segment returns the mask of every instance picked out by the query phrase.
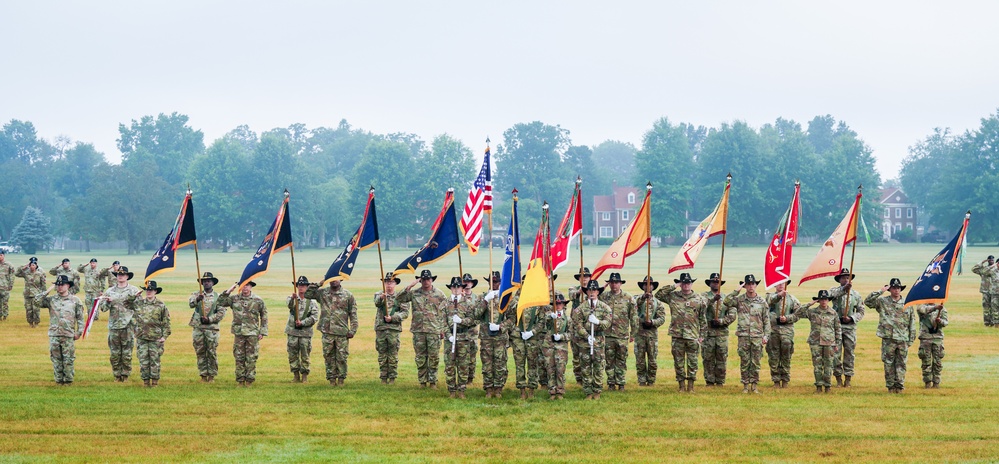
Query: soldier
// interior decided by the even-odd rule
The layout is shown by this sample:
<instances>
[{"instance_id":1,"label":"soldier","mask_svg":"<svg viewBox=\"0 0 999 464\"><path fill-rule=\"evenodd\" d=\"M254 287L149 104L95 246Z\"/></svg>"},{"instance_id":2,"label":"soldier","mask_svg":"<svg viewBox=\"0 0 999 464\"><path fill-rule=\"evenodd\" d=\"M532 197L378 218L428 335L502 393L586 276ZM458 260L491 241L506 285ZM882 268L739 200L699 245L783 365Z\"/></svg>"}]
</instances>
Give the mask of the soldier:
<instances>
[{"instance_id":1,"label":"soldier","mask_svg":"<svg viewBox=\"0 0 999 464\"><path fill-rule=\"evenodd\" d=\"M892 278L889 283L880 290L872 292L863 302L866 306L877 311L879 315L879 323L876 335L882 339L882 358L884 366L886 385L890 393L901 393L904 387L908 349L914 342L918 335L918 320L912 307L905 307L901 293L906 287L896 278ZM886 291L890 292L888 296L881 296Z\"/></svg>"},{"instance_id":2,"label":"soldier","mask_svg":"<svg viewBox=\"0 0 999 464\"><path fill-rule=\"evenodd\" d=\"M318 329L322 334L323 352L326 370L326 378L332 386L343 386L347 375L349 350L349 340L354 337L358 329L357 304L353 295L341 286L341 280L331 280L328 288L320 289L317 283L310 284L304 296L318 301L321 309Z\"/></svg>"},{"instance_id":3,"label":"soldier","mask_svg":"<svg viewBox=\"0 0 999 464\"><path fill-rule=\"evenodd\" d=\"M262 338L268 335L268 318L266 305L260 297L253 293L253 288L256 284L252 281L246 281L242 287L235 284L218 296L217 304L222 307L232 308L232 316L231 331L234 336L233 354L235 361L235 378L240 387L249 387L255 381L256 363L259 356L259 345ZM239 294L231 295L236 288L239 288Z\"/></svg>"},{"instance_id":4,"label":"soldier","mask_svg":"<svg viewBox=\"0 0 999 464\"><path fill-rule=\"evenodd\" d=\"M477 325L474 315L476 298L469 298L466 294L467 289L463 277L454 277L448 287L453 292L445 308L446 320L451 327L447 334L446 343L444 344L446 381L450 397L464 399L466 389L468 358L471 354L471 342L469 330Z\"/></svg>"},{"instance_id":5,"label":"soldier","mask_svg":"<svg viewBox=\"0 0 999 464\"><path fill-rule=\"evenodd\" d=\"M94 302L106 288L111 286L105 286L105 279L99 276L101 271L97 268L97 258L91 258L88 264L82 264L77 268L77 272L83 275L83 287L85 295L85 314L94 307Z\"/></svg>"},{"instance_id":6,"label":"soldier","mask_svg":"<svg viewBox=\"0 0 999 464\"><path fill-rule=\"evenodd\" d=\"M4 250L0 250L0 321L7 321L9 314L9 305L8 307L10 292L13 287L15 276L14 268L10 264L5 261L6 258Z\"/></svg>"},{"instance_id":7,"label":"soldier","mask_svg":"<svg viewBox=\"0 0 999 464\"><path fill-rule=\"evenodd\" d=\"M411 303L412 316L411 329L413 337L415 356L415 361L418 372L418 380L422 388L437 388L440 345L444 330L444 318L443 307L447 299L443 292L432 286L437 277L428 270L424 269L420 274L418 279L407 286L397 298L398 303ZM419 288L414 289L415 284L420 284Z\"/></svg>"},{"instance_id":8,"label":"soldier","mask_svg":"<svg viewBox=\"0 0 999 464\"><path fill-rule=\"evenodd\" d=\"M33 328L38 326L40 322L40 307L35 302L35 295L45 290L46 277L44 273L38 269L37 258L31 257L28 264L17 269L14 276L22 278L25 280L23 292L25 303L26 318L29 326Z\"/></svg>"},{"instance_id":9,"label":"soldier","mask_svg":"<svg viewBox=\"0 0 999 464\"><path fill-rule=\"evenodd\" d=\"M480 323L481 343L482 343L480 352L482 365L483 388L486 392L486 398L496 397L500 399L508 376L507 363L508 356L507 347L509 341L507 327L501 324L503 316L499 311L501 275L498 271L494 271L489 279L491 283L491 289L483 295L478 302L476 318Z\"/></svg>"},{"instance_id":10,"label":"soldier","mask_svg":"<svg viewBox=\"0 0 999 464\"><path fill-rule=\"evenodd\" d=\"M705 283L709 285L709 290L701 294L707 301L708 305L704 313L706 329L703 333L702 353L704 368L704 378L708 387L723 386L726 380L727 368L729 325L736 320L736 311L734 307L723 306L721 301L723 297L720 292L720 287L726 282L720 280L720 273L712 273Z\"/></svg>"},{"instance_id":11,"label":"soldier","mask_svg":"<svg viewBox=\"0 0 999 464\"><path fill-rule=\"evenodd\" d=\"M557 292L551 306L544 307L543 329L544 337L542 341L542 357L547 366L546 371L548 378L547 382L550 400L559 400L563 398L565 391L565 370L568 357L568 346L570 325L568 314L565 310L566 300L563 293Z\"/></svg>"},{"instance_id":12,"label":"soldier","mask_svg":"<svg viewBox=\"0 0 999 464\"><path fill-rule=\"evenodd\" d=\"M840 314L840 320L842 328L842 345L836 355L833 372L837 382L837 387L851 387L854 374L855 350L857 341L856 330L856 324L860 322L865 315L861 294L852 289L852 281L856 276L844 267L834 279L841 286L831 288L829 292L834 309Z\"/></svg>"},{"instance_id":13,"label":"soldier","mask_svg":"<svg viewBox=\"0 0 999 464\"><path fill-rule=\"evenodd\" d=\"M98 274L98 278L104 279L105 283L103 283L105 289L106 288L112 286L117 282L113 273L117 272L120 267L120 261L115 260L110 267L102 269Z\"/></svg>"},{"instance_id":14,"label":"soldier","mask_svg":"<svg viewBox=\"0 0 999 464\"><path fill-rule=\"evenodd\" d=\"M69 293L71 281L66 275L58 276L52 287L36 294L33 298L35 307L49 308L50 324L48 333L50 342L50 356L53 366L55 382L60 385L69 385L74 381L75 343L83 334L84 326L83 306L79 298ZM58 292L55 296L47 296L54 289Z\"/></svg>"},{"instance_id":15,"label":"soldier","mask_svg":"<svg viewBox=\"0 0 999 464\"><path fill-rule=\"evenodd\" d=\"M506 313L510 332L510 342L513 348L516 373L516 386L519 390L521 399L533 398L536 390L539 385L539 377L542 370L540 364L542 360L541 347L541 338L538 334L543 316L543 306L531 306L524 309L518 321L517 318L517 310L519 302L519 293L512 300Z\"/></svg>"},{"instance_id":16,"label":"soldier","mask_svg":"<svg viewBox=\"0 0 999 464\"><path fill-rule=\"evenodd\" d=\"M211 383L218 374L217 351L219 340L220 323L225 316L226 308L218 304L220 294L214 291L214 286L220 281L210 272L204 272L200 279L202 291L193 293L189 299L189 307L194 309L189 325L192 329L192 337L194 350L196 354L198 368L202 382Z\"/></svg>"},{"instance_id":17,"label":"soldier","mask_svg":"<svg viewBox=\"0 0 999 464\"><path fill-rule=\"evenodd\" d=\"M604 289L596 281L590 280L586 287L587 299L582 302L572 314L572 324L578 338L586 340L587 344L580 354L583 380L583 390L588 399L599 400L602 389L605 371L604 342L604 332L610 328L613 322L613 316L610 307L598 299Z\"/></svg>"},{"instance_id":18,"label":"soldier","mask_svg":"<svg viewBox=\"0 0 999 464\"><path fill-rule=\"evenodd\" d=\"M397 377L398 361L398 354L400 346L400 336L402 329L402 323L409 315L409 303L398 303L395 288L402 280L390 272L383 279L385 292L376 292L374 299L376 313L374 327L376 335L375 343L378 355L380 378L383 384L394 384Z\"/></svg>"},{"instance_id":19,"label":"soldier","mask_svg":"<svg viewBox=\"0 0 999 464\"><path fill-rule=\"evenodd\" d=\"M133 320L134 310L126 303L129 298L139 294L140 290L127 282L135 275L123 266L115 273L116 285L107 289L100 298L102 302L100 306L102 312L109 311L108 328L108 342L110 353L110 361L114 377L117 382L126 382L131 372L132 351L134 344L135 322Z\"/></svg>"},{"instance_id":20,"label":"soldier","mask_svg":"<svg viewBox=\"0 0 999 464\"><path fill-rule=\"evenodd\" d=\"M297 291L286 299L289 315L285 331L287 338L287 346L290 368L296 383L307 383L310 371L313 329L319 317L319 306L315 300L306 298L305 294L311 284L303 274L294 284Z\"/></svg>"},{"instance_id":21,"label":"soldier","mask_svg":"<svg viewBox=\"0 0 999 464\"><path fill-rule=\"evenodd\" d=\"M571 307L573 311L584 301L588 298L585 289L592 276L590 270L586 267L582 267L578 273L574 275L574 279L578 281L580 285L571 287L568 291L568 297L571 303ZM570 345L572 352L573 368L573 372L576 383L582 385L582 368L580 359L580 355L583 350L588 348L587 339L577 339L578 331L571 327ZM574 320L570 316L570 323Z\"/></svg>"},{"instance_id":22,"label":"soldier","mask_svg":"<svg viewBox=\"0 0 999 464\"><path fill-rule=\"evenodd\" d=\"M658 288L659 283L653 280L651 276L647 276L644 280L637 284L644 293L636 299L636 303L639 325L635 339L636 369L639 386L653 386L656 380L658 365L657 361L658 351L658 330L665 322L665 307L652 293Z\"/></svg>"},{"instance_id":23,"label":"soldier","mask_svg":"<svg viewBox=\"0 0 999 464\"><path fill-rule=\"evenodd\" d=\"M166 338L171 335L170 318L169 312L165 304L155 296L163 291L154 280L150 280L141 289L145 291L144 295L134 295L127 298L125 303L134 311L137 345L137 355L139 359L141 377L145 387L156 387L160 378L161 357L163 353Z\"/></svg>"},{"instance_id":24,"label":"soldier","mask_svg":"<svg viewBox=\"0 0 999 464\"><path fill-rule=\"evenodd\" d=\"M830 393L834 357L842 342L842 332L840 316L829 303L831 298L827 290L819 290L817 297L812 298L813 302L805 306L795 313L777 316L778 322L789 325L800 319L807 319L811 322L810 334L808 339L813 365L816 389L815 393Z\"/></svg>"},{"instance_id":25,"label":"soldier","mask_svg":"<svg viewBox=\"0 0 999 464\"><path fill-rule=\"evenodd\" d=\"M470 355L467 359L465 381L466 385L472 383L474 379L476 367L476 358L478 353L479 330L478 325L473 325L467 332L468 339L470 343L469 348ZM465 298L470 300L473 310L478 304L478 296L475 295L472 290L478 284L478 279L474 279L471 274L466 273L462 276L462 280L465 286L464 293Z\"/></svg>"},{"instance_id":26,"label":"soldier","mask_svg":"<svg viewBox=\"0 0 999 464\"><path fill-rule=\"evenodd\" d=\"M999 268L993 255L989 255L986 260L973 266L972 271L981 277L980 291L982 295L982 303L984 320L986 327L992 327L999 326Z\"/></svg>"},{"instance_id":27,"label":"soldier","mask_svg":"<svg viewBox=\"0 0 999 464\"><path fill-rule=\"evenodd\" d=\"M600 295L600 299L612 309L613 318L613 324L605 333L605 352L607 375L607 383L610 390L617 389L623 391L626 383L625 378L627 368L628 348L629 343L633 341L638 328L638 321L634 298L620 287L626 282L621 279L621 274L613 271L607 281L610 291Z\"/></svg>"},{"instance_id":28,"label":"soldier","mask_svg":"<svg viewBox=\"0 0 999 464\"><path fill-rule=\"evenodd\" d=\"M741 287L730 293L724 300L724 305L735 308L737 317L738 352L740 359L741 382L744 384L743 393L758 393L759 372L763 346L767 344L771 329L766 300L756 292L756 287L759 282L753 274L749 274L739 283ZM739 295L743 287L746 291L746 295Z\"/></svg>"},{"instance_id":29,"label":"soldier","mask_svg":"<svg viewBox=\"0 0 999 464\"><path fill-rule=\"evenodd\" d=\"M64 258L59 266L54 267L48 271L51 276L66 275L72 283L70 291L74 295L78 293L80 289L80 275L72 267L68 258Z\"/></svg>"},{"instance_id":30,"label":"soldier","mask_svg":"<svg viewBox=\"0 0 999 464\"><path fill-rule=\"evenodd\" d=\"M926 304L915 307L920 321L920 327L918 356L922 362L922 371L925 388L939 388L942 368L942 360L944 356L944 350L943 341L944 337L943 330L948 324L947 309L941 304Z\"/></svg>"},{"instance_id":31,"label":"soldier","mask_svg":"<svg viewBox=\"0 0 999 464\"><path fill-rule=\"evenodd\" d=\"M537 354L538 352L537 373L539 389L548 390L548 380L549 376L548 369L548 364L544 357L543 348L544 341L549 335L546 324L542 323L535 326L535 333L534 337L538 345ZM551 304L543 305L537 308L539 318L545 315L546 308L550 309ZM552 273L551 280L553 285L559 275Z\"/></svg>"},{"instance_id":32,"label":"soldier","mask_svg":"<svg viewBox=\"0 0 999 464\"><path fill-rule=\"evenodd\" d=\"M799 300L785 291L790 279L775 284L774 293L768 293L766 297L769 313L771 331L766 348L771 375L775 388L787 388L790 378L790 364L794 349L794 323L798 318L791 318L801 307Z\"/></svg>"},{"instance_id":33,"label":"soldier","mask_svg":"<svg viewBox=\"0 0 999 464\"><path fill-rule=\"evenodd\" d=\"M655 294L656 299L664 303L669 307L671 319L668 334L672 337L671 350L674 361L675 374L679 392L693 392L697 369L697 355L699 346L703 343L705 331L708 323L705 313L708 309L709 301L703 296L692 291L692 284L697 281L688 273L681 273L679 279L674 279L674 283L679 285L679 289L674 285L668 285Z\"/></svg>"}]
</instances>

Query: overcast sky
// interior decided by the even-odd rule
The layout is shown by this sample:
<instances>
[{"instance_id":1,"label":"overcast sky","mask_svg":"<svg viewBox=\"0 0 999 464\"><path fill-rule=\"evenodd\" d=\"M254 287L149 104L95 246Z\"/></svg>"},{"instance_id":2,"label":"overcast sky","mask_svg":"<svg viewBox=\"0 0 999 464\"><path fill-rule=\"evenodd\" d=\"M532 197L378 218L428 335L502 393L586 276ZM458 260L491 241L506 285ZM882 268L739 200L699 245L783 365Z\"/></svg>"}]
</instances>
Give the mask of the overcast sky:
<instances>
[{"instance_id":1,"label":"overcast sky","mask_svg":"<svg viewBox=\"0 0 999 464\"><path fill-rule=\"evenodd\" d=\"M743 119L755 128L783 116L805 125L813 116L828 114L847 123L873 148L883 178L894 178L908 147L940 126L962 133L999 108L999 29L999 2L859 1L716 2L504 1L493 2L337 1L107 1L73 2L0 0L0 43L4 44L0 73L0 123L16 119L32 121L41 136L50 140L59 135L92 143L112 161L121 159L115 146L118 124L162 112L187 114L192 127L203 130L207 144L242 123L259 132L300 122L312 127L336 125L341 119L375 133L413 132L428 142L441 133L451 133L479 152L487 135L499 142L503 131L516 123L537 120L569 129L574 144L595 145L610 138L640 145L642 135L660 117L707 126Z\"/></svg>"}]
</instances>

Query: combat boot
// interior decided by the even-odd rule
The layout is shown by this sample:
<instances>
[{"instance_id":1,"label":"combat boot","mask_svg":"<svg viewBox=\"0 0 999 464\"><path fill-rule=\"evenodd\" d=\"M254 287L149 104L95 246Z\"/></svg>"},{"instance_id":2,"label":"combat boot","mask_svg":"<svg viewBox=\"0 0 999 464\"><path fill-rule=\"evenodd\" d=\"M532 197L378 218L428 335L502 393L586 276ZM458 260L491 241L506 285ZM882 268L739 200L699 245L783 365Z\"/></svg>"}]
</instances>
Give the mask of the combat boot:
<instances>
[{"instance_id":1,"label":"combat boot","mask_svg":"<svg viewBox=\"0 0 999 464\"><path fill-rule=\"evenodd\" d=\"M925 382L925 387L923 388L929 389L933 387L933 382Z\"/></svg>"},{"instance_id":2,"label":"combat boot","mask_svg":"<svg viewBox=\"0 0 999 464\"><path fill-rule=\"evenodd\" d=\"M388 385L394 385L395 379L391 379L391 377L388 381Z\"/></svg>"},{"instance_id":3,"label":"combat boot","mask_svg":"<svg viewBox=\"0 0 999 464\"><path fill-rule=\"evenodd\" d=\"M844 379L844 387L847 388L851 387L851 384L852 376L845 376Z\"/></svg>"},{"instance_id":4,"label":"combat boot","mask_svg":"<svg viewBox=\"0 0 999 464\"><path fill-rule=\"evenodd\" d=\"M149 379L144 379L143 382L144 386L148 388L149 387L151 386L150 381Z\"/></svg>"},{"instance_id":5,"label":"combat boot","mask_svg":"<svg viewBox=\"0 0 999 464\"><path fill-rule=\"evenodd\" d=\"M816 386L816 389L815 394L821 394L823 391L823 387L821 386Z\"/></svg>"},{"instance_id":6,"label":"combat boot","mask_svg":"<svg viewBox=\"0 0 999 464\"><path fill-rule=\"evenodd\" d=\"M466 396L464 391L458 391L457 395L459 399L466 399Z\"/></svg>"},{"instance_id":7,"label":"combat boot","mask_svg":"<svg viewBox=\"0 0 999 464\"><path fill-rule=\"evenodd\" d=\"M438 388L436 383L434 382L433 382L429 384L429 388L435 390ZM342 386L342 383L341 384Z\"/></svg>"},{"instance_id":8,"label":"combat boot","mask_svg":"<svg viewBox=\"0 0 999 464\"><path fill-rule=\"evenodd\" d=\"M248 387L252 386L252 385L255 380L253 379L247 379L245 382L245 386Z\"/></svg>"},{"instance_id":9,"label":"combat boot","mask_svg":"<svg viewBox=\"0 0 999 464\"><path fill-rule=\"evenodd\" d=\"M694 391L694 380L687 379L686 384L686 388L687 392L689 392L693 393Z\"/></svg>"},{"instance_id":10,"label":"combat boot","mask_svg":"<svg viewBox=\"0 0 999 464\"><path fill-rule=\"evenodd\" d=\"M527 398L526 388L520 388L520 399L524 400L525 399Z\"/></svg>"},{"instance_id":11,"label":"combat boot","mask_svg":"<svg viewBox=\"0 0 999 464\"><path fill-rule=\"evenodd\" d=\"M303 383L307 383L308 381L308 373L301 373L301 382Z\"/></svg>"},{"instance_id":12,"label":"combat boot","mask_svg":"<svg viewBox=\"0 0 999 464\"><path fill-rule=\"evenodd\" d=\"M835 377L837 385L835 386L840 387L842 387L843 386L842 377L841 375L835 375Z\"/></svg>"},{"instance_id":13,"label":"combat boot","mask_svg":"<svg viewBox=\"0 0 999 464\"><path fill-rule=\"evenodd\" d=\"M557 395L553 393L549 393L549 399L550 401L554 401L557 399Z\"/></svg>"},{"instance_id":14,"label":"combat boot","mask_svg":"<svg viewBox=\"0 0 999 464\"><path fill-rule=\"evenodd\" d=\"M237 382L239 387L245 387L245 382L242 380L238 380Z\"/></svg>"},{"instance_id":15,"label":"combat boot","mask_svg":"<svg viewBox=\"0 0 999 464\"><path fill-rule=\"evenodd\" d=\"M825 388L824 386L824 393L829 394L831 390L831 388L830 386L826 386Z\"/></svg>"},{"instance_id":16,"label":"combat boot","mask_svg":"<svg viewBox=\"0 0 999 464\"><path fill-rule=\"evenodd\" d=\"M756 384L755 382L751 384L751 390L753 394L759 394L759 392L757 386L757 382Z\"/></svg>"},{"instance_id":17,"label":"combat boot","mask_svg":"<svg viewBox=\"0 0 999 464\"><path fill-rule=\"evenodd\" d=\"M593 398L593 394L588 394L586 397L587 400L592 400Z\"/></svg>"},{"instance_id":18,"label":"combat boot","mask_svg":"<svg viewBox=\"0 0 999 464\"><path fill-rule=\"evenodd\" d=\"M492 398L494 393L495 388L486 388L486 398Z\"/></svg>"},{"instance_id":19,"label":"combat boot","mask_svg":"<svg viewBox=\"0 0 999 464\"><path fill-rule=\"evenodd\" d=\"M744 389L743 387L742 393L747 394L748 394L750 390L749 389L749 384L744 384Z\"/></svg>"},{"instance_id":20,"label":"combat boot","mask_svg":"<svg viewBox=\"0 0 999 464\"><path fill-rule=\"evenodd\" d=\"M452 391L449 395L450 399L455 399L456 397L456 392Z\"/></svg>"},{"instance_id":21,"label":"combat boot","mask_svg":"<svg viewBox=\"0 0 999 464\"><path fill-rule=\"evenodd\" d=\"M421 382L420 385L421 389L423 389L427 388L427 383L423 382Z\"/></svg>"},{"instance_id":22,"label":"combat boot","mask_svg":"<svg viewBox=\"0 0 999 464\"><path fill-rule=\"evenodd\" d=\"M774 383L773 387L776 389L782 388L781 383L781 381L777 380L779 381L774 381Z\"/></svg>"},{"instance_id":23,"label":"combat boot","mask_svg":"<svg viewBox=\"0 0 999 464\"><path fill-rule=\"evenodd\" d=\"M294 375L294 382L296 383L300 383L301 381L301 376L299 372L295 370Z\"/></svg>"},{"instance_id":24,"label":"combat boot","mask_svg":"<svg viewBox=\"0 0 999 464\"><path fill-rule=\"evenodd\" d=\"M534 388L530 388L529 390L528 388L528 399L533 399L535 396L535 390Z\"/></svg>"},{"instance_id":25,"label":"combat boot","mask_svg":"<svg viewBox=\"0 0 999 464\"><path fill-rule=\"evenodd\" d=\"M213 376L209 375L208 377L207 375L207 383L213 383L214 381L215 376Z\"/></svg>"},{"instance_id":26,"label":"combat boot","mask_svg":"<svg viewBox=\"0 0 999 464\"><path fill-rule=\"evenodd\" d=\"M685 382L684 380L679 380L678 383L679 384L678 391L682 393L686 391Z\"/></svg>"},{"instance_id":27,"label":"combat boot","mask_svg":"<svg viewBox=\"0 0 999 464\"><path fill-rule=\"evenodd\" d=\"M599 400L600 398L600 393L595 393L593 396L593 400Z\"/></svg>"},{"instance_id":28,"label":"combat boot","mask_svg":"<svg viewBox=\"0 0 999 464\"><path fill-rule=\"evenodd\" d=\"M938 382L934 382L931 388L938 389L940 388L940 383Z\"/></svg>"},{"instance_id":29,"label":"combat boot","mask_svg":"<svg viewBox=\"0 0 999 464\"><path fill-rule=\"evenodd\" d=\"M207 376L205 375L201 375L201 380L203 383L207 383Z\"/></svg>"},{"instance_id":30,"label":"combat boot","mask_svg":"<svg viewBox=\"0 0 999 464\"><path fill-rule=\"evenodd\" d=\"M502 392L503 388L501 387L499 387L494 390L494 398L501 399L502 397Z\"/></svg>"},{"instance_id":31,"label":"combat boot","mask_svg":"<svg viewBox=\"0 0 999 464\"><path fill-rule=\"evenodd\" d=\"M620 391L624 391L625 389L625 385L621 384L623 385L618 385L618 390Z\"/></svg>"},{"instance_id":32,"label":"combat boot","mask_svg":"<svg viewBox=\"0 0 999 464\"><path fill-rule=\"evenodd\" d=\"M563 398L563 394L557 394L556 396L556 400L562 400Z\"/></svg>"},{"instance_id":33,"label":"combat boot","mask_svg":"<svg viewBox=\"0 0 999 464\"><path fill-rule=\"evenodd\" d=\"M152 379L151 382L151 386L153 387L157 387L158 385L158 379Z\"/></svg>"},{"instance_id":34,"label":"combat boot","mask_svg":"<svg viewBox=\"0 0 999 464\"><path fill-rule=\"evenodd\" d=\"M330 379L329 382L330 386L337 386L337 382L336 379ZM422 384L420 385L424 385L426 384Z\"/></svg>"}]
</instances>

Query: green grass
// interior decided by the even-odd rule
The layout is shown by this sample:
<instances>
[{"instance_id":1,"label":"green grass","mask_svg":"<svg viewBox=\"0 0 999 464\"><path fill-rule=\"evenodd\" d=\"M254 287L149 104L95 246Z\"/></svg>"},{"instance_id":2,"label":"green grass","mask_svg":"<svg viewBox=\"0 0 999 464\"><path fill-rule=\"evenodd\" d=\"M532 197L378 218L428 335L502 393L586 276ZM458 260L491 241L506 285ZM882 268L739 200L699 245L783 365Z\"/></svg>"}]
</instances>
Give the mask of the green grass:
<instances>
[{"instance_id":1,"label":"green grass","mask_svg":"<svg viewBox=\"0 0 999 464\"><path fill-rule=\"evenodd\" d=\"M668 337L661 331L658 384L650 389L635 387L633 357L629 362L629 391L605 393L599 402L583 401L581 389L572 383L564 402L520 401L508 391L506 399L486 401L477 381L465 401L448 400L446 390L422 391L416 383L410 332L403 332L399 381L391 387L379 383L372 327L374 310L370 295L378 288L378 264L375 250L362 252L354 278L344 284L359 300L361 329L352 344L347 386L335 389L325 385L319 336L313 339L313 383L302 385L290 383L283 331L287 312L281 303L291 290L290 256L287 251L275 256L271 272L259 280L256 289L270 307L270 334L262 343L257 382L249 389L237 389L233 380L232 338L226 318L219 348L220 378L212 385L199 383L190 336L187 296L196 289L193 251L181 250L179 270L158 277L173 319L173 335L167 342L160 389L142 389L137 373L128 384L114 384L109 367L105 315L89 339L77 343L76 383L68 389L53 385L45 328L29 329L24 321L20 281L11 298L11 319L0 325L0 461L206 461L210 462L403 461L427 462L440 459L502 461L624 461L696 460L775 461L932 460L991 461L999 454L999 386L999 330L983 327L977 276L969 272L972 263L999 248L973 247L952 291L942 389L922 390L915 346L910 351L906 393L900 396L886 394L874 313L860 323L856 387L821 396L813 395L811 364L808 355L805 324L798 324L791 388L751 397L740 394L734 338L730 341L729 383L724 389L705 389L700 378L695 395L675 393ZM897 276L909 285L941 245L861 246L857 249L856 288L865 295ZM746 273L762 274L763 247L731 247L725 252L727 290ZM203 252L201 269L233 282L250 256L246 253ZM65 256L79 264L96 255L103 266L117 257L141 276L149 257L75 252L39 256L46 270ZM313 280L319 279L339 249L296 252L296 268ZM701 291L704 278L718 266L719 248L712 246L703 253L693 274ZM645 252L632 257L623 273L627 292L645 272ZM653 249L653 273L660 281L677 248ZM457 271L457 258L452 256L432 267L441 286ZM465 269L481 279L488 272L488 256L463 257ZM834 283L828 278L791 289L803 301ZM796 276L806 267L818 248L798 247L794 267ZM405 257L405 250L385 252L385 269L390 270ZM569 286L576 264L560 269L559 289ZM587 248L588 265L595 263L603 248ZM494 267L499 270L503 253L495 250ZM27 256L9 255L8 260L19 265Z\"/></svg>"}]
</instances>

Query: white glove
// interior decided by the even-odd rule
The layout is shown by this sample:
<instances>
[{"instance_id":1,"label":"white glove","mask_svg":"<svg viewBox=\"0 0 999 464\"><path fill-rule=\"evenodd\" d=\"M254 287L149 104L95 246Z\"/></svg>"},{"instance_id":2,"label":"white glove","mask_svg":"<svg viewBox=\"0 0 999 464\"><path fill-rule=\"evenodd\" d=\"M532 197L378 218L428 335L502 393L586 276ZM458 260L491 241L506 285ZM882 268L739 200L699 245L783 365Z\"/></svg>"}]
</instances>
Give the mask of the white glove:
<instances>
[{"instance_id":1,"label":"white glove","mask_svg":"<svg viewBox=\"0 0 999 464\"><path fill-rule=\"evenodd\" d=\"M534 335L533 331L524 331L526 332L522 332L521 336L524 341L529 340Z\"/></svg>"},{"instance_id":2,"label":"white glove","mask_svg":"<svg viewBox=\"0 0 999 464\"><path fill-rule=\"evenodd\" d=\"M489 325L489 330L494 332L498 332L500 330L500 326L499 324L491 323Z\"/></svg>"},{"instance_id":3,"label":"white glove","mask_svg":"<svg viewBox=\"0 0 999 464\"><path fill-rule=\"evenodd\" d=\"M593 324L600 324L600 320L593 314L590 314L588 318L588 321Z\"/></svg>"},{"instance_id":4,"label":"white glove","mask_svg":"<svg viewBox=\"0 0 999 464\"><path fill-rule=\"evenodd\" d=\"M455 337L454 335L450 335L449 337L448 335L448 341L453 344L454 342L455 344Z\"/></svg>"},{"instance_id":5,"label":"white glove","mask_svg":"<svg viewBox=\"0 0 999 464\"><path fill-rule=\"evenodd\" d=\"M548 314L548 318L549 317L553 319L556 318L556 312L552 312Z\"/></svg>"},{"instance_id":6,"label":"white glove","mask_svg":"<svg viewBox=\"0 0 999 464\"><path fill-rule=\"evenodd\" d=\"M587 336L587 340L589 345L594 345L595 341L595 338L592 336Z\"/></svg>"},{"instance_id":7,"label":"white glove","mask_svg":"<svg viewBox=\"0 0 999 464\"><path fill-rule=\"evenodd\" d=\"M554 341L561 341L562 339L563 338L561 334L554 334L553 337Z\"/></svg>"},{"instance_id":8,"label":"white glove","mask_svg":"<svg viewBox=\"0 0 999 464\"><path fill-rule=\"evenodd\" d=\"M453 323L456 324L460 324L462 320L458 315L453 315L452 320Z\"/></svg>"},{"instance_id":9,"label":"white glove","mask_svg":"<svg viewBox=\"0 0 999 464\"><path fill-rule=\"evenodd\" d=\"M485 301L490 301L495 298L499 296L499 291L497 290L493 290L488 292L484 298Z\"/></svg>"}]
</instances>

